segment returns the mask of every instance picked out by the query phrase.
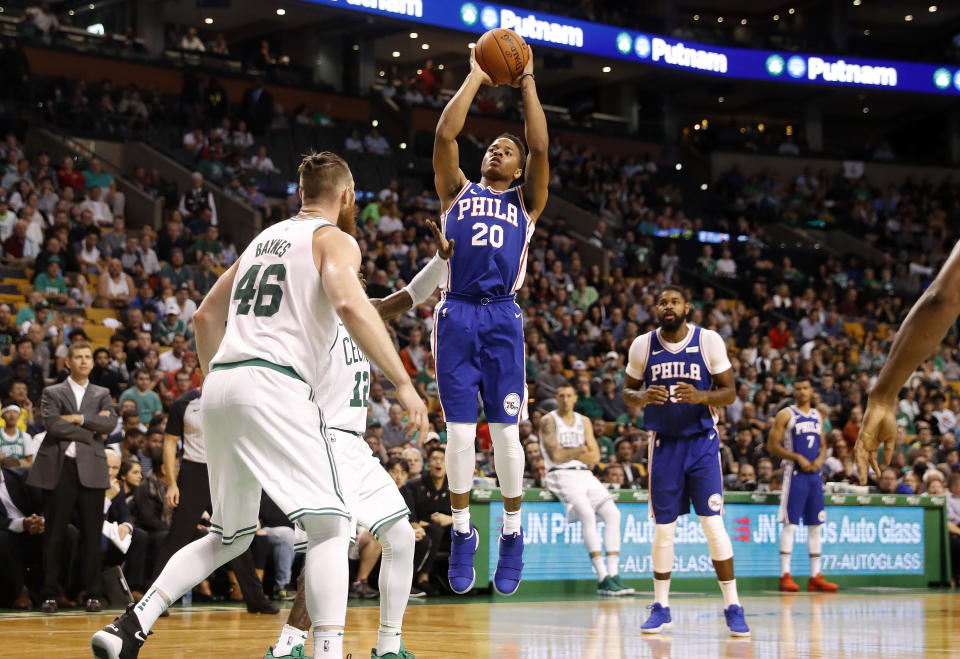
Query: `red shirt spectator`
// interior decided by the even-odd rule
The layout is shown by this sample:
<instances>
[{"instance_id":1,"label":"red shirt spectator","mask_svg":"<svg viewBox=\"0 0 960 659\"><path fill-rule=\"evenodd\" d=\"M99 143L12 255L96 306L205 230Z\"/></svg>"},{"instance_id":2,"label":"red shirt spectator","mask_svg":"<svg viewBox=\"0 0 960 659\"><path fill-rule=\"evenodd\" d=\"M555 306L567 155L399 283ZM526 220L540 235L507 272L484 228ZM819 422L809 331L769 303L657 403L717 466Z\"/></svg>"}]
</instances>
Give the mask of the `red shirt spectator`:
<instances>
[{"instance_id":1,"label":"red shirt spectator","mask_svg":"<svg viewBox=\"0 0 960 659\"><path fill-rule=\"evenodd\" d=\"M785 321L780 321L774 328L769 331L768 336L772 348L778 351L781 351L786 348L790 341L791 334L787 329Z\"/></svg>"},{"instance_id":2,"label":"red shirt spectator","mask_svg":"<svg viewBox=\"0 0 960 659\"><path fill-rule=\"evenodd\" d=\"M85 190L85 178L81 172L75 170L73 166L73 161L69 156L64 158L62 167L57 172L57 176L60 188L73 187L78 194L83 195Z\"/></svg>"}]
</instances>

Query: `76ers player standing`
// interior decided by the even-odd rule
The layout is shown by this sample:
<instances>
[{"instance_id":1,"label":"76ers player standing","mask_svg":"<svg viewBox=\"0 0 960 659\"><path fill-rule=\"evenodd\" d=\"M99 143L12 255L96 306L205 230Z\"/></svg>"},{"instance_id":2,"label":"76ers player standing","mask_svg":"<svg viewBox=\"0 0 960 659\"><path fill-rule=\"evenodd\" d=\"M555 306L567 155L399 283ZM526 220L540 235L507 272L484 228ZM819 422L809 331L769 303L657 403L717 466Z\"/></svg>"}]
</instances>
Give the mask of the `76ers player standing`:
<instances>
[{"instance_id":1,"label":"76ers player standing","mask_svg":"<svg viewBox=\"0 0 960 659\"><path fill-rule=\"evenodd\" d=\"M547 122L536 92L532 52L525 71L513 84L522 91L527 148L515 135L502 134L489 145L482 162L480 183L468 181L459 166L459 152L456 138L463 128L470 105L481 85L493 85L489 76L481 70L471 52L470 73L442 113L436 130L433 160L436 186L443 210L442 227L446 237L457 245L442 286L443 298L435 310L434 350L438 389L448 435L446 457L453 521L448 577L453 591L466 594L473 586L476 578L473 560L480 538L470 522L469 499L475 465L475 444L479 394L489 426L504 503L504 520L499 542L500 554L493 582L498 593L514 594L521 580L523 539L520 516L524 462L518 426L525 404L524 344L521 311L513 296L523 283L528 245L536 221L546 203L549 174ZM510 187L526 172L525 185Z\"/></svg>"},{"instance_id":2,"label":"76ers player standing","mask_svg":"<svg viewBox=\"0 0 960 659\"><path fill-rule=\"evenodd\" d=\"M715 332L685 322L691 308L684 290L674 286L666 286L656 299L661 328L639 336L631 345L625 381L624 398L628 404L644 405L644 425L650 431L648 467L651 513L656 518L652 551L655 599L648 619L641 627L642 633L658 633L673 626L669 606L669 587L674 558L674 537L678 516L689 512L691 502L700 519L724 599L726 621L732 636L750 636L738 598L734 573L732 544L722 519L722 477L719 454L719 440L714 409L732 403L735 398L734 376L722 338Z\"/></svg>"}]
</instances>

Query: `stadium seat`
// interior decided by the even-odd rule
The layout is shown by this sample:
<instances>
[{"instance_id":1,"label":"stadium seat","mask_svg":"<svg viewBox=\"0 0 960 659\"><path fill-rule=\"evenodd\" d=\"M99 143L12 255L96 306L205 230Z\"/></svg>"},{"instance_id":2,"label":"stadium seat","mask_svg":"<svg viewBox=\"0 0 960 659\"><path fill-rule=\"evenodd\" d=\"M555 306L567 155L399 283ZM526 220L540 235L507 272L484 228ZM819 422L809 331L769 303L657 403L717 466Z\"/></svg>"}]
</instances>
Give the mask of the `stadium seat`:
<instances>
[{"instance_id":1,"label":"stadium seat","mask_svg":"<svg viewBox=\"0 0 960 659\"><path fill-rule=\"evenodd\" d=\"M88 307L84 309L87 319L95 323L102 325L105 318L119 319L116 310L99 308Z\"/></svg>"}]
</instances>

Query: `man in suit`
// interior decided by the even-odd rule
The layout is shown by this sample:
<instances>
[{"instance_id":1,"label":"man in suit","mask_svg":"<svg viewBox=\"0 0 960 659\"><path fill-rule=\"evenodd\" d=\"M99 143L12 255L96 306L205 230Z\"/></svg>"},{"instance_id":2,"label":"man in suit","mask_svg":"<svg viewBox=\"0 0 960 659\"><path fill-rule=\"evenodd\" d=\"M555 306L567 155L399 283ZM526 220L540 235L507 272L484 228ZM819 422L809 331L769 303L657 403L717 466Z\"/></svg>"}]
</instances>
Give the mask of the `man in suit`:
<instances>
[{"instance_id":1,"label":"man in suit","mask_svg":"<svg viewBox=\"0 0 960 659\"><path fill-rule=\"evenodd\" d=\"M110 487L106 490L103 504L105 522L118 523L118 535L122 541L129 535L133 536L126 552L122 551L105 536L101 541L103 564L109 566L121 566L125 577L132 590L142 589L147 582L146 564L149 542L149 534L137 526L127 500L131 493L125 489L118 479L122 462L120 453L108 447L106 457ZM138 599L136 593L133 598Z\"/></svg>"},{"instance_id":2,"label":"man in suit","mask_svg":"<svg viewBox=\"0 0 960 659\"><path fill-rule=\"evenodd\" d=\"M70 375L64 382L47 387L42 394L43 420L47 433L38 451L27 483L48 491L45 505L44 570L45 575L43 611L47 613L57 612L57 578L68 524L75 511L79 521L82 562L80 586L86 595L85 607L88 612L99 612L102 607L99 596L101 564L100 542L103 518L104 491L110 487L103 439L116 427L117 418L108 389L89 383L89 375L94 365L92 352L88 344L74 341L67 350Z\"/></svg>"},{"instance_id":3,"label":"man in suit","mask_svg":"<svg viewBox=\"0 0 960 659\"><path fill-rule=\"evenodd\" d=\"M25 585L27 567L31 567L31 585L39 588L40 562L44 529L44 518L42 514L42 491L26 484L28 468L0 468L0 564L4 565L0 573L0 606L8 606L12 602L12 608L25 609L30 606L30 597Z\"/></svg>"},{"instance_id":4,"label":"man in suit","mask_svg":"<svg viewBox=\"0 0 960 659\"><path fill-rule=\"evenodd\" d=\"M642 463L633 462L634 450L634 444L630 438L622 437L616 442L615 447L616 462L622 466L624 471L624 481L623 488L628 489L642 489L647 487L648 481L646 469Z\"/></svg>"}]
</instances>

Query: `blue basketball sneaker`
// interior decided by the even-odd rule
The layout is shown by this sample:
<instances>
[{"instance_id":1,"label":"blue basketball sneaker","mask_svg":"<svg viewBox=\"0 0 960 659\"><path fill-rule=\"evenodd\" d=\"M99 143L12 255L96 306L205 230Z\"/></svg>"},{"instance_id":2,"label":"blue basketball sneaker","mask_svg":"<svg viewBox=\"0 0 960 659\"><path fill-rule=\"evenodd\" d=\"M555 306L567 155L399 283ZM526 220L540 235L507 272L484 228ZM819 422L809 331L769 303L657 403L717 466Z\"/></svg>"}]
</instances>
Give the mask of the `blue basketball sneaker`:
<instances>
[{"instance_id":1,"label":"blue basketball sneaker","mask_svg":"<svg viewBox=\"0 0 960 659\"><path fill-rule=\"evenodd\" d=\"M461 533L451 529L451 549L448 564L448 578L451 589L458 594L465 594L473 588L476 580L476 572L474 566L474 557L479 544L479 536L476 528L471 525L471 530L469 534Z\"/></svg>"},{"instance_id":2,"label":"blue basketball sneaker","mask_svg":"<svg viewBox=\"0 0 960 659\"><path fill-rule=\"evenodd\" d=\"M650 615L640 628L643 634L654 634L663 632L672 628L672 619L669 607L664 607L660 604L656 602L647 607L650 611Z\"/></svg>"},{"instance_id":3,"label":"blue basketball sneaker","mask_svg":"<svg viewBox=\"0 0 960 659\"><path fill-rule=\"evenodd\" d=\"M520 584L523 564L522 560L523 548L523 534L522 530L510 536L505 535L501 532L498 542L499 548L499 559L494 575L493 584L494 588L499 594L508 596L514 594Z\"/></svg>"},{"instance_id":4,"label":"blue basketball sneaker","mask_svg":"<svg viewBox=\"0 0 960 659\"><path fill-rule=\"evenodd\" d=\"M724 614L726 619L726 623L730 631L731 636L740 637L749 637L751 633L749 628L745 621L744 611L741 605L731 605L724 610Z\"/></svg>"}]
</instances>

